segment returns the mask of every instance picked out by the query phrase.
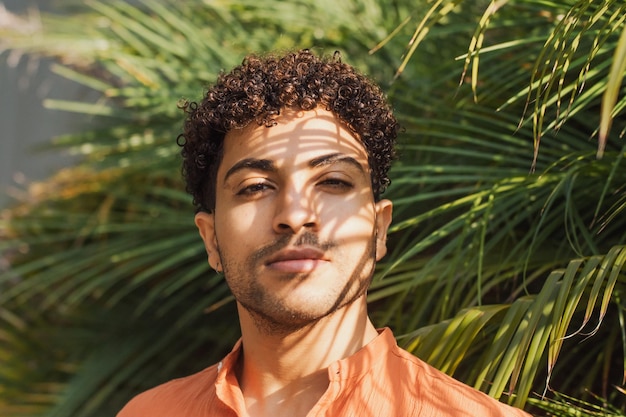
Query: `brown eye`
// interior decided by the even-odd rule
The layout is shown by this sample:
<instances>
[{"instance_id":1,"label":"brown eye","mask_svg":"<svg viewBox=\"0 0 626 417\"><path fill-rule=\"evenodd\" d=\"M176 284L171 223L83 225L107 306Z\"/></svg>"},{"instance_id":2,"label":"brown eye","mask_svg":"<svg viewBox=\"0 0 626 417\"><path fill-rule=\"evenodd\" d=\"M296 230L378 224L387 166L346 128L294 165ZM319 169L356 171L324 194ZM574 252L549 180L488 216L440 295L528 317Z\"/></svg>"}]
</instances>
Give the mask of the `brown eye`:
<instances>
[{"instance_id":1,"label":"brown eye","mask_svg":"<svg viewBox=\"0 0 626 417\"><path fill-rule=\"evenodd\" d=\"M259 182L259 183L250 184L237 192L237 195L242 196L250 196L261 193L267 190L273 188L268 184L263 182Z\"/></svg>"},{"instance_id":2,"label":"brown eye","mask_svg":"<svg viewBox=\"0 0 626 417\"><path fill-rule=\"evenodd\" d=\"M333 178L329 178L324 180L319 183L320 185L330 187L336 189L351 189L353 188L353 184L347 181L340 179Z\"/></svg>"}]
</instances>

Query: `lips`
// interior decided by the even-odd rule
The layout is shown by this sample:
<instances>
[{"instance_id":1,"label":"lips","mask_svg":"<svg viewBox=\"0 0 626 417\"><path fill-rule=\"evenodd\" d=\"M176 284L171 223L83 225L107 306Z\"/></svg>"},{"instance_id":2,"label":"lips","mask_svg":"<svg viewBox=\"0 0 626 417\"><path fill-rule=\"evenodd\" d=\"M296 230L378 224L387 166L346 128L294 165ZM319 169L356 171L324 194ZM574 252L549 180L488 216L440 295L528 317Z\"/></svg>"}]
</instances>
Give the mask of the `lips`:
<instances>
[{"instance_id":1,"label":"lips","mask_svg":"<svg viewBox=\"0 0 626 417\"><path fill-rule=\"evenodd\" d=\"M266 267L283 272L300 273L312 272L315 269L329 262L324 256L324 252L314 248L299 248L295 249L285 249L280 251L274 255L266 262Z\"/></svg>"}]
</instances>

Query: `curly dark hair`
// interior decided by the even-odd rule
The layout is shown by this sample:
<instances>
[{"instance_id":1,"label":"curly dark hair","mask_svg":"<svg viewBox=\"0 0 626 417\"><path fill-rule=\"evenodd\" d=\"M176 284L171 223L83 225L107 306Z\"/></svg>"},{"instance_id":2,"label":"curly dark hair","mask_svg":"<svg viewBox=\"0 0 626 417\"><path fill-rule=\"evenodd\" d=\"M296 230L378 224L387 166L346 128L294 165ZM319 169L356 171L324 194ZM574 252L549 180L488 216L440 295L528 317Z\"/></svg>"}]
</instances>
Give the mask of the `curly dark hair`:
<instances>
[{"instance_id":1,"label":"curly dark hair","mask_svg":"<svg viewBox=\"0 0 626 417\"><path fill-rule=\"evenodd\" d=\"M366 148L371 174L371 180L375 200L379 200L381 194L389 184L388 172L395 155L395 142L398 128L396 120L380 88L352 67L342 62L338 53L331 57L318 57L307 49L280 57L251 55L229 73L222 73L213 87L209 89L201 102L183 102L181 107L187 114L183 132L176 141L182 148L183 170L188 192L192 195L194 204L198 210L212 212L215 207L215 192L217 171L222 159L223 142L227 132L244 127L253 121L268 127L275 125L275 119L283 108L294 108L306 111L322 106L344 122Z\"/></svg>"}]
</instances>

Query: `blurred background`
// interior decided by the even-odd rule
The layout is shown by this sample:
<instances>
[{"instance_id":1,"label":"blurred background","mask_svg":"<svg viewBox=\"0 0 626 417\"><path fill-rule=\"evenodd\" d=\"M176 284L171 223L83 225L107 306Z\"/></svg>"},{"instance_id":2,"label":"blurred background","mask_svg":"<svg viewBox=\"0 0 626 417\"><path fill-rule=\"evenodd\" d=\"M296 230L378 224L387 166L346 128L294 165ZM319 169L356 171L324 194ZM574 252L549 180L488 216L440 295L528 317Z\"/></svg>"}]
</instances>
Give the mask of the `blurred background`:
<instances>
[{"instance_id":1,"label":"blurred background","mask_svg":"<svg viewBox=\"0 0 626 417\"><path fill-rule=\"evenodd\" d=\"M51 58L25 55L20 52L2 54L0 66L0 88L3 92L0 96L0 156L0 206L5 206L14 198L24 197L21 188L30 181L43 179L55 171L71 163L72 159L67 155L59 152L52 154L43 152L51 137L77 130L84 121L84 117L65 112L46 110L42 104L46 97L57 97L69 99L77 99L90 93L89 89L57 75L50 71ZM29 14L36 16L40 13L64 9L61 4L68 5L69 2L46 0L5 0L0 5L0 19L3 25L11 25L12 14L24 15Z\"/></svg>"}]
</instances>

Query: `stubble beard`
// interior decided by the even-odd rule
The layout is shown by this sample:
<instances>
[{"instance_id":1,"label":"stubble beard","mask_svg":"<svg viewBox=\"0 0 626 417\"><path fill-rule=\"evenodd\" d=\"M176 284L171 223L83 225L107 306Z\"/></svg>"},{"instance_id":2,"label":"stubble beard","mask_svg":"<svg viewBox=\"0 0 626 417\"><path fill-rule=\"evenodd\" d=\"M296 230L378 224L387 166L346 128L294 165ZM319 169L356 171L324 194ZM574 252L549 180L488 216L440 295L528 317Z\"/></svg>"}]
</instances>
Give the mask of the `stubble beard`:
<instances>
[{"instance_id":1,"label":"stubble beard","mask_svg":"<svg viewBox=\"0 0 626 417\"><path fill-rule=\"evenodd\" d=\"M278 300L274 300L268 290L259 284L258 279L254 276L247 280L233 279L237 274L242 275L247 271L257 271L260 263L270 255L289 245L292 241L292 236L287 235L280 237L277 241L254 252L246 262L243 269L231 264L223 255L218 246L218 251L222 264L227 283L236 300L248 313L257 329L264 334L277 336L295 333L305 328L313 326L318 322L350 304L366 293L373 277L376 257L376 237L374 233L361 258L350 274L350 278L342 289L336 296L331 306L322 312L312 312L305 309L296 310L287 306ZM294 242L292 246L306 245L316 247L323 251L339 246L332 242L320 242L316 234L306 232ZM310 277L308 273L296 273L286 276L284 280L295 281L303 281ZM336 259L342 259L340 252L335 252Z\"/></svg>"}]
</instances>

